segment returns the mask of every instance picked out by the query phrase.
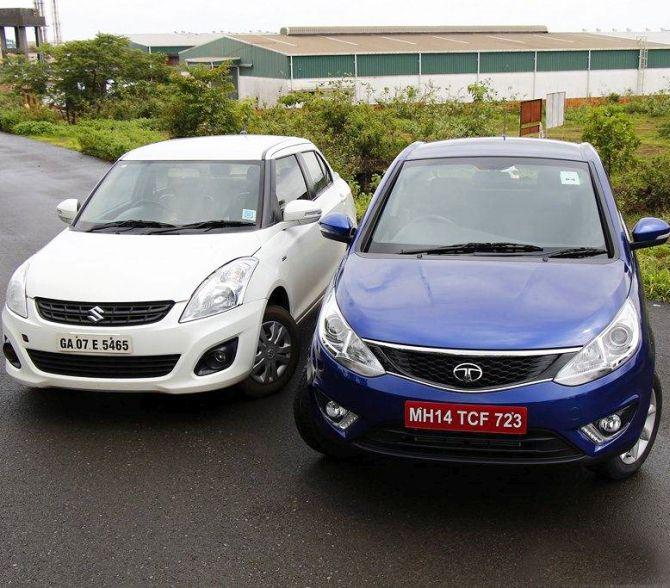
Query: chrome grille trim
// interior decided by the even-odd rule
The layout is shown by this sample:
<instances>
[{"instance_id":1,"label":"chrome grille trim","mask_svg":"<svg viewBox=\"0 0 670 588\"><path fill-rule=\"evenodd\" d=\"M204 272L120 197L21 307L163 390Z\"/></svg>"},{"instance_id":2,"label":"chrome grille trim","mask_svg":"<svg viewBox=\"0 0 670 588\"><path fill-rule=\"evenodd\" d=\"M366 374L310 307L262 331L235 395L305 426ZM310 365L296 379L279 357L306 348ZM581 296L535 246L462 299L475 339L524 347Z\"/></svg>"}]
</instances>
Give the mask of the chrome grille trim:
<instances>
[{"instance_id":1,"label":"chrome grille trim","mask_svg":"<svg viewBox=\"0 0 670 588\"><path fill-rule=\"evenodd\" d=\"M432 347L415 346L368 339L362 339L367 344L390 347L402 350L431 353L441 353L449 355L476 356L529 356L552 355L561 355L567 353L574 353L580 351L582 347L561 348L526 350L487 350L465 349L456 349Z\"/></svg>"}]
</instances>

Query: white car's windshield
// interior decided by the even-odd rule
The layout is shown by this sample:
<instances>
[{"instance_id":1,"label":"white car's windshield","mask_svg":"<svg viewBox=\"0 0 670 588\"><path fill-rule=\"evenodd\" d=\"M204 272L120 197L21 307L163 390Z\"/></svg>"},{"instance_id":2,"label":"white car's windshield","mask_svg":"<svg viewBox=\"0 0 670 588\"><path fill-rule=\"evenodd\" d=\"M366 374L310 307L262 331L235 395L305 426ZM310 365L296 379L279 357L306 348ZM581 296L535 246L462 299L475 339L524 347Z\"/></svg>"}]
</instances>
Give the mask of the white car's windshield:
<instances>
[{"instance_id":1,"label":"white car's windshield","mask_svg":"<svg viewBox=\"0 0 670 588\"><path fill-rule=\"evenodd\" d=\"M580 257L607 254L607 245L588 165L583 162L530 158L477 157L473 158L451 158L409 161L404 164L374 229L368 251L383 253L402 253L427 252L460 254L490 252L525 254L553 253L562 256Z\"/></svg>"},{"instance_id":2,"label":"white car's windshield","mask_svg":"<svg viewBox=\"0 0 670 588\"><path fill-rule=\"evenodd\" d=\"M152 233L176 228L190 231L220 229L231 227L255 227L260 208L261 184L261 162L238 161L120 161L110 171L86 205L75 225L76 230L89 231L114 231Z\"/></svg>"}]
</instances>

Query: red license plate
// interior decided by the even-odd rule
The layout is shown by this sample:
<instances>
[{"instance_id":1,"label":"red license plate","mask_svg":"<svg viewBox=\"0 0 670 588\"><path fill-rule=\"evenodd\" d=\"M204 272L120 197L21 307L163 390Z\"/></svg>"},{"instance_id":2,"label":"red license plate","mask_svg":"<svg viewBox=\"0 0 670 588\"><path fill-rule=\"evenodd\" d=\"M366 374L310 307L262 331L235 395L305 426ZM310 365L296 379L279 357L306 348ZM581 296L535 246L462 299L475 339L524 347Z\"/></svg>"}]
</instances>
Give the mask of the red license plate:
<instances>
[{"instance_id":1,"label":"red license plate","mask_svg":"<svg viewBox=\"0 0 670 588\"><path fill-rule=\"evenodd\" d=\"M405 401L405 427L416 429L459 431L464 432L496 433L516 435L524 435L527 431L527 408L512 406L480 405L458 404L416 401Z\"/></svg>"}]
</instances>

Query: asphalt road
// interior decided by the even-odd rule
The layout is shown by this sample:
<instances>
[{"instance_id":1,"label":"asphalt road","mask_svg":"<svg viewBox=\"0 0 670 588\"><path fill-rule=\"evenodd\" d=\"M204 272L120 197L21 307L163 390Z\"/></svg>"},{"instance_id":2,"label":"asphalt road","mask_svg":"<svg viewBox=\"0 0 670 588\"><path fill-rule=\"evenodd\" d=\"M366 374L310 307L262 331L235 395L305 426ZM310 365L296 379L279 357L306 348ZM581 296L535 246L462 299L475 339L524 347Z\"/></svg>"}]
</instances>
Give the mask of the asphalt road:
<instances>
[{"instance_id":1,"label":"asphalt road","mask_svg":"<svg viewBox=\"0 0 670 588\"><path fill-rule=\"evenodd\" d=\"M125 584L337 585L463 584L670 583L670 435L666 410L654 451L640 475L623 483L604 483L581 469L452 467L376 461L341 466L323 459L303 445L293 426L291 407L295 384L275 397L250 403L231 391L186 397L24 390L0 370L0 584L114 585ZM78 154L0 133L0 277L2 292L13 269L63 228L55 213L55 204L65 197L85 197L107 166ZM670 306L652 305L651 312L659 349L658 366L666 387L670 391ZM313 320L302 328L307 336L313 327Z\"/></svg>"}]
</instances>

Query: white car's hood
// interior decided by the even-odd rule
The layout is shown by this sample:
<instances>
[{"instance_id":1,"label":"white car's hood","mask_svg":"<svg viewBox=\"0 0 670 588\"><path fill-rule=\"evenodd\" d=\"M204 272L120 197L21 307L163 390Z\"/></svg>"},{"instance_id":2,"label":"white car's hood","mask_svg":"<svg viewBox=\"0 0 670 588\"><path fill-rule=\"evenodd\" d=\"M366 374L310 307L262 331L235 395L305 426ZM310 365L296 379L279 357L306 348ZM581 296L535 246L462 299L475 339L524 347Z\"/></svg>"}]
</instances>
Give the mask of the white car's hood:
<instances>
[{"instance_id":1,"label":"white car's hood","mask_svg":"<svg viewBox=\"0 0 670 588\"><path fill-rule=\"evenodd\" d=\"M88 233L65 230L30 259L27 277L27 295L61 300L91 302L123 302L168 300L181 301L188 300L198 285L216 269L235 258L252 255L259 249L261 242L256 232L210 233L191 235L132 235L101 233Z\"/></svg>"}]
</instances>

